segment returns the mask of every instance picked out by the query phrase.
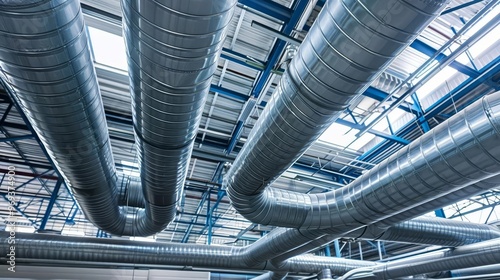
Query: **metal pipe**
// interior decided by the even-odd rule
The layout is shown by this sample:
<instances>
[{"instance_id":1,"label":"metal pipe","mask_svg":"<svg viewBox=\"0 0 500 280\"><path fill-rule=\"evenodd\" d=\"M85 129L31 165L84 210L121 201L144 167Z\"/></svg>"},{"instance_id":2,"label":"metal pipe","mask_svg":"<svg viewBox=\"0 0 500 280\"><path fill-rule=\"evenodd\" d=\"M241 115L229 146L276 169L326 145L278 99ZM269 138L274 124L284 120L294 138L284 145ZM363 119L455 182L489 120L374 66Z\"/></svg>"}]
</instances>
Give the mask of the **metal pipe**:
<instances>
[{"instance_id":1,"label":"metal pipe","mask_svg":"<svg viewBox=\"0 0 500 280\"><path fill-rule=\"evenodd\" d=\"M318 279L323 280L328 280L333 279L332 276L331 270L329 269L322 269L321 272L320 277L318 277Z\"/></svg>"},{"instance_id":2,"label":"metal pipe","mask_svg":"<svg viewBox=\"0 0 500 280\"><path fill-rule=\"evenodd\" d=\"M431 217L419 217L417 218L394 225L388 228L381 228L374 224L349 233L341 237L356 240L369 240L386 241L415 244L436 245L451 247L460 246L488 240L496 238L500 238L500 231L497 227L489 225L472 223L468 222ZM309 252L327 244L338 238L336 234L331 234L312 241L273 259L273 263L278 263L297 255Z\"/></svg>"},{"instance_id":3,"label":"metal pipe","mask_svg":"<svg viewBox=\"0 0 500 280\"><path fill-rule=\"evenodd\" d=\"M122 0L123 20L123 33L127 49L131 90L133 120L141 180L146 206L144 211L138 210L143 220L149 220L153 223L139 225L135 230L145 236L144 232L157 232L163 230L175 217L177 203L180 199L186 176L194 142L213 75L226 34L226 28L232 17L236 0L216 1L208 1L194 0L178 2L140 1Z\"/></svg>"},{"instance_id":4,"label":"metal pipe","mask_svg":"<svg viewBox=\"0 0 500 280\"><path fill-rule=\"evenodd\" d=\"M15 247L16 264L27 258L30 263L41 262L66 261L95 263L95 265L113 263L143 265L173 265L190 266L200 268L248 269L253 271L258 270L269 270L281 273L286 271L295 272L315 273L325 268L330 268L335 275L340 275L359 266L372 266L376 263L333 258L304 256L298 256L288 260L284 263L283 268L277 268L268 262L262 261L255 265L245 263L246 255L250 253L247 247L236 247L214 246L195 244L145 242L139 243L127 240L73 237L54 235L15 233ZM4 260L9 252L8 246L0 246L0 259ZM9 242L9 232L0 232L0 242Z\"/></svg>"},{"instance_id":5,"label":"metal pipe","mask_svg":"<svg viewBox=\"0 0 500 280\"><path fill-rule=\"evenodd\" d=\"M377 276L377 279L392 279L405 276L417 275L430 272L434 272L487 265L492 264L496 264L500 262L500 239L494 239L488 241L467 245L434 253L387 263L373 268L373 274Z\"/></svg>"},{"instance_id":6,"label":"metal pipe","mask_svg":"<svg viewBox=\"0 0 500 280\"><path fill-rule=\"evenodd\" d=\"M258 248L252 257L256 260L270 256L275 257L327 234L333 234L340 238L350 232L389 218L396 222L405 221L406 217L397 215L427 201L432 201L435 196L447 195L466 186L499 173L500 169L500 149L496 148L500 140L500 91L484 97L418 139L369 171L346 187L330 192L316 195L317 200L308 202L304 225L317 224L330 225L330 228L317 230L297 229L279 230L256 242ZM280 197L274 201L291 207L309 195L295 194L282 201ZM321 216L327 209L331 209L329 217ZM291 210L283 213L295 213ZM274 217L274 213L267 214ZM283 220L288 217L283 215Z\"/></svg>"},{"instance_id":7,"label":"metal pipe","mask_svg":"<svg viewBox=\"0 0 500 280\"><path fill-rule=\"evenodd\" d=\"M63 178L72 191L87 219L102 229L115 234L121 234L126 224L126 218L117 205L117 196L116 175L102 102L89 48L79 1L52 0L54 1L2 1L0 12L0 55L2 79L13 89L13 93Z\"/></svg>"},{"instance_id":8,"label":"metal pipe","mask_svg":"<svg viewBox=\"0 0 500 280\"><path fill-rule=\"evenodd\" d=\"M485 36L497 26L500 24L500 15L495 16L489 23L476 32L469 38L464 42L455 50L443 60L439 62L439 65L435 67L419 80L419 82L407 90L394 102L385 110L372 121L359 131L356 136L360 137L369 130L371 129L379 122L383 119L391 112L396 108L409 96L414 93L419 89L427 82L438 74L442 70L457 59L459 56L465 52L474 44L478 41ZM490 3L499 4L494 1ZM435 53L440 54L440 51ZM417 71L413 72L417 74Z\"/></svg>"},{"instance_id":9,"label":"metal pipe","mask_svg":"<svg viewBox=\"0 0 500 280\"><path fill-rule=\"evenodd\" d=\"M450 271L450 272L453 277L472 276L481 276L479 275L489 274L500 273L500 264L493 264L491 265L483 266L467 268L454 270Z\"/></svg>"},{"instance_id":10,"label":"metal pipe","mask_svg":"<svg viewBox=\"0 0 500 280\"><path fill-rule=\"evenodd\" d=\"M187 2L162 4L152 1L124 3L124 32L127 42L133 104L134 124L144 195L145 209L134 209L130 215L127 209L118 207L120 194L102 102L89 48L79 1L2 1L0 32L0 55L2 79L12 88L24 111L77 200L87 219L100 228L115 235L151 235L163 230L174 217L180 189L183 185L193 143L204 102L222 45L227 25L231 17L236 0L205 2L190 1L194 5L183 5ZM134 192L132 206L141 206L139 192Z\"/></svg>"},{"instance_id":11,"label":"metal pipe","mask_svg":"<svg viewBox=\"0 0 500 280\"><path fill-rule=\"evenodd\" d=\"M446 5L447 1L417 1L416 5L403 1L382 2L345 0L343 1L327 1L318 18L282 78L271 100L256 124L243 148L225 177L225 181L232 204L238 212L253 222L286 227L309 228L328 228L339 225L329 212L342 207L333 199L329 205L326 199L332 199L333 193L306 195L268 187L279 176L321 135L349 104L351 100L359 95L369 83L375 79L381 72L423 29L427 24L435 18ZM337 192L337 198L343 195Z\"/></svg>"}]
</instances>

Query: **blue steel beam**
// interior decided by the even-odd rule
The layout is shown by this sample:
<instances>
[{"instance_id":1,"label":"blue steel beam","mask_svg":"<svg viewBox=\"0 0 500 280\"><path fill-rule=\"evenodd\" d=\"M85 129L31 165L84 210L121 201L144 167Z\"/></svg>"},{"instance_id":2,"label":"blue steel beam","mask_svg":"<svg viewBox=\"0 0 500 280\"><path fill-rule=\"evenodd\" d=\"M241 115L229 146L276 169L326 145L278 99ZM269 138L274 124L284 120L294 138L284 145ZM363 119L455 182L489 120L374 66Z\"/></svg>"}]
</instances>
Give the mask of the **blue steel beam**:
<instances>
[{"instance_id":1,"label":"blue steel beam","mask_svg":"<svg viewBox=\"0 0 500 280\"><path fill-rule=\"evenodd\" d=\"M221 58L231 61L250 68L254 70L259 71L263 70L265 66L265 62L260 61L253 58L249 59L247 56L230 49L224 48L221 54Z\"/></svg>"},{"instance_id":2,"label":"blue steel beam","mask_svg":"<svg viewBox=\"0 0 500 280\"><path fill-rule=\"evenodd\" d=\"M449 66L460 72L469 76L475 78L479 76L479 72L457 61L452 61ZM438 51L425 43L417 39L410 46L416 50L430 57L431 57ZM446 59L448 57L444 54L442 53L437 56L435 60L439 62L440 62Z\"/></svg>"},{"instance_id":3,"label":"blue steel beam","mask_svg":"<svg viewBox=\"0 0 500 280\"><path fill-rule=\"evenodd\" d=\"M9 142L13 142L23 140L29 139L33 139L34 137L34 135L30 135L32 134L28 135L14 136L4 138L0 138L0 143Z\"/></svg>"},{"instance_id":4,"label":"blue steel beam","mask_svg":"<svg viewBox=\"0 0 500 280\"><path fill-rule=\"evenodd\" d=\"M331 257L331 253L329 245L328 244L325 248L325 256Z\"/></svg>"},{"instance_id":5,"label":"blue steel beam","mask_svg":"<svg viewBox=\"0 0 500 280\"><path fill-rule=\"evenodd\" d=\"M35 132L29 121L23 112L20 106L15 98L13 98L13 94L11 92L12 89L0 78L0 83L2 87L8 95L11 102L16 109L21 118L22 118L28 129L34 137L47 160L50 164L57 174L59 178L62 178L58 171L44 146ZM76 206L76 201L73 196L71 190L64 184L67 190ZM25 160L27 159L21 154L19 155ZM34 173L36 173L32 167L31 170Z\"/></svg>"},{"instance_id":6,"label":"blue steel beam","mask_svg":"<svg viewBox=\"0 0 500 280\"><path fill-rule=\"evenodd\" d=\"M192 223L189 225L182 239L181 243L187 243L188 240L194 225L197 221L199 216L198 215L200 214L204 204L205 204L205 202L210 195L211 188L209 188L203 193L202 198L199 203L195 212L196 217L193 217L191 220Z\"/></svg>"},{"instance_id":7,"label":"blue steel beam","mask_svg":"<svg viewBox=\"0 0 500 280\"><path fill-rule=\"evenodd\" d=\"M284 49L287 44L288 43L278 38L277 38L276 42L271 51L264 70L259 75L251 91L251 95L258 99L266 83L269 79L276 64L279 60ZM281 28L280 32L287 36L290 35L299 21L309 1L307 0L297 0L294 5L293 12L289 18ZM240 121L236 125L228 145L227 154L230 154L238 142L242 132L246 119ZM249 2L253 3L258 2L261 6L257 7L257 6L251 7L266 14L270 11L266 10L273 5L263 5L264 1L258 1L246 0L243 2ZM283 6L282 10L287 8Z\"/></svg>"},{"instance_id":8,"label":"blue steel beam","mask_svg":"<svg viewBox=\"0 0 500 280\"><path fill-rule=\"evenodd\" d=\"M416 114L418 118L424 115L425 113L422 107L419 99L417 94L415 93L411 95L411 96L414 102L414 107L417 111L418 113ZM428 123L428 121L425 121L421 124L423 132L426 133L430 130L430 126Z\"/></svg>"},{"instance_id":9,"label":"blue steel beam","mask_svg":"<svg viewBox=\"0 0 500 280\"><path fill-rule=\"evenodd\" d=\"M293 14L293 10L277 3L273 1L267 0L239 0L238 2L248 7L274 18L284 22L288 22L292 18Z\"/></svg>"},{"instance_id":10,"label":"blue steel beam","mask_svg":"<svg viewBox=\"0 0 500 280\"><path fill-rule=\"evenodd\" d=\"M249 99L249 96L238 92L234 91L215 85L211 85L210 90L210 91L215 92L216 92L222 95L230 98L236 100L240 101L245 102Z\"/></svg>"},{"instance_id":11,"label":"blue steel beam","mask_svg":"<svg viewBox=\"0 0 500 280\"><path fill-rule=\"evenodd\" d=\"M467 7L484 1L485 0L473 0L468 2L467 2L447 9L442 12L441 15L444 15Z\"/></svg>"},{"instance_id":12,"label":"blue steel beam","mask_svg":"<svg viewBox=\"0 0 500 280\"><path fill-rule=\"evenodd\" d=\"M49 219L54 205L58 197L59 191L62 184L62 180L60 178L56 183L56 184L52 193L50 200L43 218L42 219L41 224L39 229L44 230L47 223Z\"/></svg>"},{"instance_id":13,"label":"blue steel beam","mask_svg":"<svg viewBox=\"0 0 500 280\"><path fill-rule=\"evenodd\" d=\"M368 87L363 94L365 96L371 98L380 102L384 101L389 95L389 94L383 91L373 87ZM408 113L415 114L417 113L413 108L405 104L402 104L398 106L398 108Z\"/></svg>"},{"instance_id":14,"label":"blue steel beam","mask_svg":"<svg viewBox=\"0 0 500 280\"><path fill-rule=\"evenodd\" d=\"M418 128L418 126L441 113L447 108L451 106L453 102L457 102L478 86L484 83L500 72L500 57L498 57L482 68L479 72L480 75L476 78L470 77L454 89L447 95L441 98L427 109L425 114L417 119L417 121L413 121L399 129L396 135L403 137ZM359 157L358 160L363 161L369 161L383 151L389 148L393 144L387 140L380 143ZM453 98L449 97L453 96Z\"/></svg>"},{"instance_id":15,"label":"blue steel beam","mask_svg":"<svg viewBox=\"0 0 500 280\"><path fill-rule=\"evenodd\" d=\"M226 191L220 189L217 195L218 196L216 201L213 206L210 210L210 216L213 217L213 214L214 212L218 207L223 198L226 196ZM205 225L203 229L200 231L202 235L208 228L209 230L210 226L211 225ZM215 217L217 218L213 218L212 225L216 223L219 218L220 217ZM214 233L208 233L212 235Z\"/></svg>"},{"instance_id":16,"label":"blue steel beam","mask_svg":"<svg viewBox=\"0 0 500 280\"><path fill-rule=\"evenodd\" d=\"M395 142L405 145L407 145L411 142L401 137L394 135L392 135L372 129L369 129L368 132L379 137ZM360 130L362 130L366 127L362 124L360 124L352 123L343 119L338 119L337 118L336 123L355 129Z\"/></svg>"},{"instance_id":17,"label":"blue steel beam","mask_svg":"<svg viewBox=\"0 0 500 280\"><path fill-rule=\"evenodd\" d=\"M27 181L16 187L15 190L17 190L23 187L37 179L42 178L47 174L54 170L48 170L40 174L36 174L32 179L30 179Z\"/></svg>"},{"instance_id":18,"label":"blue steel beam","mask_svg":"<svg viewBox=\"0 0 500 280\"><path fill-rule=\"evenodd\" d=\"M14 104L10 103L7 108L4 112L1 119L0 120L0 125L1 127L4 123L13 106L13 105Z\"/></svg>"}]
</instances>

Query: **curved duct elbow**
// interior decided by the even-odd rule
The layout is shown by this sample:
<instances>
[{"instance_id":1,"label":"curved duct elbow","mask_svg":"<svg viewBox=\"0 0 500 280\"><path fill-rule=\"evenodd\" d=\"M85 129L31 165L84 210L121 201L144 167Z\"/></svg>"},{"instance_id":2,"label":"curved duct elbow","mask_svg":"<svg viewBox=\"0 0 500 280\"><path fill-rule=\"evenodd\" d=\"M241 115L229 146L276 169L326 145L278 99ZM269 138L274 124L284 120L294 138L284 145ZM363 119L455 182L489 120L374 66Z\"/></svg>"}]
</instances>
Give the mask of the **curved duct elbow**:
<instances>
[{"instance_id":1,"label":"curved duct elbow","mask_svg":"<svg viewBox=\"0 0 500 280\"><path fill-rule=\"evenodd\" d=\"M121 213L117 203L118 193L116 182L117 181L103 106L89 48L79 1L53 0L55 1L3 1L0 5L0 56L3 79L8 85L42 142L66 183L71 189L87 219L105 231L120 235L125 227L126 219ZM4 4L13 2L12 6Z\"/></svg>"},{"instance_id":2,"label":"curved duct elbow","mask_svg":"<svg viewBox=\"0 0 500 280\"><path fill-rule=\"evenodd\" d=\"M500 230L494 226L440 218L428 217L420 217L394 225L384 230L372 225L368 226L362 235L356 238L399 242L403 243L418 244L437 245L453 247L465 245L493 239L500 238ZM352 233L348 235L354 237Z\"/></svg>"},{"instance_id":3,"label":"curved duct elbow","mask_svg":"<svg viewBox=\"0 0 500 280\"><path fill-rule=\"evenodd\" d=\"M236 0L218 1L139 1L123 0L123 32L127 48L132 101L133 120L142 187L146 204L146 216L159 231L166 227L173 219L176 213L176 205L183 187L195 138L208 92L225 36L227 26L231 19Z\"/></svg>"},{"instance_id":4,"label":"curved duct elbow","mask_svg":"<svg viewBox=\"0 0 500 280\"><path fill-rule=\"evenodd\" d=\"M345 0L343 1L328 1L283 76L276 91L252 131L247 142L233 164L227 175L228 194L234 207L241 214L253 222L288 227L328 227L333 225L327 222L306 222L310 216L312 205L319 205L324 198L317 196L306 196L289 192L266 188L298 159L305 151L330 125L349 104L351 100L360 94L381 72L419 33L432 20L440 13L448 1L363 1ZM322 204L320 219L327 219L323 214L337 207L325 208Z\"/></svg>"},{"instance_id":5,"label":"curved duct elbow","mask_svg":"<svg viewBox=\"0 0 500 280\"><path fill-rule=\"evenodd\" d=\"M132 93L134 124L144 197L142 202L137 188L123 201L124 193L118 189L116 173L103 106L89 48L79 1L27 1L1 1L0 8L0 56L2 77L18 100L66 183L71 189L87 219L103 230L114 235L131 235L148 236L163 230L174 217L180 189L183 185L192 147L201 113L225 34L226 27L231 18L235 1L188 1L172 1L161 4L154 1L124 1L124 32L128 50ZM120 208L118 203L133 206L145 205L145 209Z\"/></svg>"}]
</instances>

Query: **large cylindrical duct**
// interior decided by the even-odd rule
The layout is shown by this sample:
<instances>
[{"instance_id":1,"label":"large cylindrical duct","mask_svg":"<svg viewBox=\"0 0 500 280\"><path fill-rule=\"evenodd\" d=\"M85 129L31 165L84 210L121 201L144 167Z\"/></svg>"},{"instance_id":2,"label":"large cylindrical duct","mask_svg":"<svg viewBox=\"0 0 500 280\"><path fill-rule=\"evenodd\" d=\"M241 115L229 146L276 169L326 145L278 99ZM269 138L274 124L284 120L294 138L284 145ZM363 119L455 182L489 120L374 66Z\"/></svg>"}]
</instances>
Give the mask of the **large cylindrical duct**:
<instances>
[{"instance_id":1,"label":"large cylindrical duct","mask_svg":"<svg viewBox=\"0 0 500 280\"><path fill-rule=\"evenodd\" d=\"M499 232L497 228L491 226L444 219L430 218L418 218L405 222L401 223L401 221L413 218L459 201L487 191L500 186L500 174L477 183L437 198L433 200L403 212L397 215L351 232L341 237L365 239L373 239L400 242L407 242L420 244L450 246L464 245L478 241L496 238ZM274 259L275 263L297 255L308 252L327 244L340 237L338 234L329 235L328 234L318 239L313 240ZM412 230L398 230L407 228ZM319 233L325 233L321 229ZM432 221L436 220L437 224Z\"/></svg>"},{"instance_id":2,"label":"large cylindrical duct","mask_svg":"<svg viewBox=\"0 0 500 280\"><path fill-rule=\"evenodd\" d=\"M281 80L277 89L251 133L248 140L225 177L229 196L233 205L241 215L256 223L299 228L328 228L339 225L338 221L329 219L330 212L339 211L346 205L350 205L352 197L345 196L349 191L353 191L361 185L367 185L366 181L358 181L358 187L347 188L333 193L306 195L278 189L268 188L270 184L298 159L308 147L316 140L345 109L353 98L359 95L406 46L414 40L427 24L435 18L446 5L447 1L367 1L346 0L342 1L327 1L325 5ZM363 177L371 181L379 174L374 170ZM363 208L350 206L354 209ZM335 201L339 198L345 201Z\"/></svg>"},{"instance_id":3,"label":"large cylindrical duct","mask_svg":"<svg viewBox=\"0 0 500 280\"><path fill-rule=\"evenodd\" d=\"M448 270L496 264L500 263L500 238L463 246L439 252L424 255L387 263L374 268L372 273L377 276L377 279L393 279L401 277Z\"/></svg>"},{"instance_id":4,"label":"large cylindrical duct","mask_svg":"<svg viewBox=\"0 0 500 280\"><path fill-rule=\"evenodd\" d=\"M142 1L122 0L123 32L127 49L132 102L133 120L142 187L146 204L145 219L154 221L137 229L138 232L155 232L160 231L173 220L179 195L184 185L192 149L208 92L226 34L226 27L231 20L236 0L212 1L193 0L187 1Z\"/></svg>"},{"instance_id":5,"label":"large cylindrical duct","mask_svg":"<svg viewBox=\"0 0 500 280\"><path fill-rule=\"evenodd\" d=\"M160 3L153 1L124 1L124 32L128 50L135 132L145 201L141 202L139 193L119 191L117 187L117 179L102 102L89 48L79 1L26 1L1 1L0 17L0 56L2 77L18 100L66 183L72 190L87 219L100 228L114 235L131 235L148 236L163 230L174 217L179 194L184 182L192 146L212 75L236 1L173 1ZM144 209L120 208L119 203L134 206L146 206Z\"/></svg>"},{"instance_id":6,"label":"large cylindrical duct","mask_svg":"<svg viewBox=\"0 0 500 280\"><path fill-rule=\"evenodd\" d=\"M460 246L497 238L500 238L500 230L494 226L440 218L428 217L420 217L411 220L396 224L388 228L381 228L373 224L364 228L351 232L341 237L356 240L377 240L415 244L434 245L452 247ZM312 251L339 238L336 234L331 234L312 241L298 248L281 255L273 259L273 263L277 264L282 261L297 255Z\"/></svg>"},{"instance_id":7,"label":"large cylindrical duct","mask_svg":"<svg viewBox=\"0 0 500 280\"><path fill-rule=\"evenodd\" d=\"M374 262L327 257L321 257L308 255L294 257L284 262L282 266L278 268L269 263L263 262L254 266L249 266L242 261L242 256L248 252L245 247L227 247L191 244L165 243L161 244L153 243L139 243L126 240L103 239L17 233L15 255L17 264L26 261L33 263L39 263L61 261L93 262L97 265L115 263L123 265L129 264L162 265L180 265L198 267L248 269L265 269L281 272L285 271L294 272L316 273L324 269L330 269L333 275L341 275L358 268L371 268L372 273L381 279L391 279L399 277L460 268L486 265L500 262L500 239L496 239L417 256L382 264ZM4 260L9 252L8 246L0 246L0 258ZM0 232L0 242L9 242L9 232Z\"/></svg>"},{"instance_id":8,"label":"large cylindrical duct","mask_svg":"<svg viewBox=\"0 0 500 280\"><path fill-rule=\"evenodd\" d=\"M327 234L333 234L337 237L345 236L350 232L391 217L394 224L413 217L398 214L431 200L436 196L442 196L482 179L491 177L500 172L500 150L497 145L500 141L500 91L484 97L418 139L375 167L346 187L330 192L315 195L297 194L293 197L317 197L316 204L309 202L301 205L307 205L316 216L305 213L308 221L331 226L325 229L280 229L269 234L254 244L255 254L250 255L253 259L248 262L254 262L267 257L273 258L311 241L322 237ZM290 207L298 202L290 200L279 202ZM287 219L288 215L282 215L283 220ZM274 217L274 212L268 214ZM312 210L322 210L317 212Z\"/></svg>"},{"instance_id":9,"label":"large cylindrical duct","mask_svg":"<svg viewBox=\"0 0 500 280\"><path fill-rule=\"evenodd\" d=\"M117 180L105 116L81 10L79 1L73 0L27 1L1 1L0 6L0 55L2 78L10 88L63 178L72 191L87 219L102 229L113 234L122 235L127 218L121 213L117 203L118 192L116 182Z\"/></svg>"},{"instance_id":10,"label":"large cylindrical duct","mask_svg":"<svg viewBox=\"0 0 500 280\"><path fill-rule=\"evenodd\" d=\"M500 274L500 263L497 263L497 264L475 267L460 269L450 271L451 276L454 277L475 276L485 275L492 274Z\"/></svg>"},{"instance_id":11,"label":"large cylindrical duct","mask_svg":"<svg viewBox=\"0 0 500 280\"><path fill-rule=\"evenodd\" d=\"M121 265L178 265L202 268L210 268L264 270L276 271L279 276L285 271L315 273L325 268L330 268L335 274L340 275L360 266L374 266L376 263L353 260L306 256L300 256L287 260L284 269L278 269L268 262L263 261L255 265L249 265L244 262L245 255L249 252L248 247L213 246L197 244L137 242L126 240L73 237L52 235L17 233L15 237L15 249L16 265L27 261L31 263L63 261L78 262L91 262L97 265L115 263ZM9 232L0 232L0 242L7 244L9 237ZM8 246L0 246L0 259L5 258L9 250Z\"/></svg>"}]
</instances>

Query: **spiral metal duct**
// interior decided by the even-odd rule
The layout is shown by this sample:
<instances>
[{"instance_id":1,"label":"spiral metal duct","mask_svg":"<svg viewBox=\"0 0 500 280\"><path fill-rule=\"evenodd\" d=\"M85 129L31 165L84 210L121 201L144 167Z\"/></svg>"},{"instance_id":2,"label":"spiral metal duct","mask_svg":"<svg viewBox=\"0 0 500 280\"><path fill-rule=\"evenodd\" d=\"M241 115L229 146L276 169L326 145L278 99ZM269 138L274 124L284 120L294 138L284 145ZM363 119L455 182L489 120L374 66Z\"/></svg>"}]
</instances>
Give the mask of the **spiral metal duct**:
<instances>
[{"instance_id":1,"label":"spiral metal duct","mask_svg":"<svg viewBox=\"0 0 500 280\"><path fill-rule=\"evenodd\" d=\"M304 194L271 188L251 194L235 192L238 185L233 183L229 185L235 207L254 222L289 227L295 227L308 229L329 228L341 233L387 218L431 200L437 196L442 196L498 174L500 170L500 150L496 149L500 136L500 92L484 98L410 144L379 164L347 186L334 191L318 194ZM233 181L236 176L249 174L240 170L239 166L251 162L250 154L244 163L239 162L231 169L238 173L228 179ZM239 182L247 186L248 179Z\"/></svg>"},{"instance_id":2,"label":"spiral metal duct","mask_svg":"<svg viewBox=\"0 0 500 280\"><path fill-rule=\"evenodd\" d=\"M229 198L237 211L252 222L286 227L307 228L327 228L339 225L338 221L329 218L331 211L341 210L341 204L349 204L352 198L344 197L340 192L317 195L306 195L272 188L268 186L296 161L309 146L321 135L349 104L351 100L360 94L381 72L419 33L431 21L435 18L446 5L447 1L396 1L369 1L345 0L343 1L327 1L325 5L281 80L277 89L251 133L245 145L236 158L226 177ZM332 198L346 199L335 204L326 200ZM375 175L373 170L365 179Z\"/></svg>"},{"instance_id":3,"label":"spiral metal duct","mask_svg":"<svg viewBox=\"0 0 500 280\"><path fill-rule=\"evenodd\" d=\"M244 257L248 252L247 247L229 247L194 244L172 243L139 243L127 240L87 238L37 234L16 233L16 262L22 263L23 259L29 259L32 264L35 260L48 261L70 261L103 263L162 265L176 265L211 268L222 268L270 270L280 273L283 271L315 273L324 268L330 268L338 274L343 274L352 269L362 266L372 266L376 263L344 259L304 256L295 257L286 261L281 269L276 268L270 263L263 261L256 265L249 265L244 262ZM5 258L8 252L8 246L0 246L0 259ZM0 242L8 242L9 232L0 232Z\"/></svg>"},{"instance_id":4,"label":"spiral metal duct","mask_svg":"<svg viewBox=\"0 0 500 280\"><path fill-rule=\"evenodd\" d=\"M371 239L432 245L453 246L463 245L483 240L487 240L498 237L498 229L488 225L474 224L442 219L430 218L416 218L406 222L400 223L402 221L413 218L450 204L466 199L494 188L500 186L500 175L498 175L437 198L406 211L402 212L397 215L368 226L349 233L341 237L346 237L362 239ZM286 259L300 254L305 253L325 245L340 237L337 234L329 235L328 234L318 239L310 241L272 260L276 263ZM413 231L397 230L401 228L406 229L412 228ZM325 233L322 229L318 233Z\"/></svg>"},{"instance_id":5,"label":"spiral metal duct","mask_svg":"<svg viewBox=\"0 0 500 280\"><path fill-rule=\"evenodd\" d=\"M437 271L494 264L500 262L500 239L496 239L445 250L397 261L380 264L374 262L307 255L294 257L285 261L278 267L266 262L250 266L243 262L244 255L248 253L247 247L226 247L192 244L166 243L161 244L153 243L143 243L139 245L135 242L124 240L103 239L16 233L16 262L22 263L26 259L32 263L36 261L86 261L98 263L140 264L153 265L180 265L198 267L270 270L280 272L293 272L316 273L324 269L330 269L333 275L342 275L352 270L362 268L371 268L373 274L382 279L388 279ZM9 246L0 246L0 255L3 260L8 253ZM8 242L10 232L0 232L0 242Z\"/></svg>"},{"instance_id":6,"label":"spiral metal duct","mask_svg":"<svg viewBox=\"0 0 500 280\"><path fill-rule=\"evenodd\" d=\"M342 238L389 241L403 243L446 246L453 247L465 245L497 238L500 238L500 231L496 226L430 217L420 217L394 225L388 228L380 228L374 224L361 229L349 233ZM332 235L326 235L318 239L311 241L296 249L290 251L277 257L272 260L274 264L278 264L283 261L294 256L314 250L340 237L332 233Z\"/></svg>"},{"instance_id":7,"label":"spiral metal duct","mask_svg":"<svg viewBox=\"0 0 500 280\"><path fill-rule=\"evenodd\" d=\"M132 102L133 120L142 187L146 204L145 217L153 222L139 225L138 232L155 232L160 231L167 226L176 214L176 205L183 187L195 138L206 99L226 33L226 27L230 22L236 0L214 1L201 0L179 1L144 1L122 0L123 18L123 32L127 49Z\"/></svg>"},{"instance_id":8,"label":"spiral metal duct","mask_svg":"<svg viewBox=\"0 0 500 280\"><path fill-rule=\"evenodd\" d=\"M495 264L469 268L459 269L451 271L450 272L452 277L475 276L473 275L478 276L486 274L495 274L500 273L500 264Z\"/></svg>"},{"instance_id":9,"label":"spiral metal duct","mask_svg":"<svg viewBox=\"0 0 500 280\"><path fill-rule=\"evenodd\" d=\"M443 251L416 257L409 258L399 261L390 262L383 265L380 265L374 268L372 273L377 276L377 279L392 279L400 277L454 269L466 268L500 263L500 239L494 239L488 241L467 245Z\"/></svg>"},{"instance_id":10,"label":"spiral metal duct","mask_svg":"<svg viewBox=\"0 0 500 280\"><path fill-rule=\"evenodd\" d=\"M88 220L102 229L113 234L122 234L126 223L126 217L121 213L117 203L117 195L116 176L104 111L90 52L83 19L78 1L52 0L54 1L2 1L0 5L0 62L4 81L8 84L66 183L72 190L75 197Z\"/></svg>"},{"instance_id":11,"label":"spiral metal duct","mask_svg":"<svg viewBox=\"0 0 500 280\"><path fill-rule=\"evenodd\" d=\"M118 202L120 206L127 206L134 207L145 208L145 202L143 193L141 185L141 181L137 180L131 180L126 183L122 181L121 187L119 187L119 202Z\"/></svg>"},{"instance_id":12,"label":"spiral metal duct","mask_svg":"<svg viewBox=\"0 0 500 280\"><path fill-rule=\"evenodd\" d=\"M253 254L249 255L248 263L254 263L264 259L272 259L328 234L332 234L339 238L345 236L350 232L389 218L396 224L412 217L398 214L433 199L453 192L484 178L491 178L500 171L500 150L497 145L500 140L500 91L484 97L435 128L372 169L349 185L335 191L316 195L296 194L298 196L323 198L315 202L321 204L319 208L314 204L308 205L313 213L309 219L332 227L324 229L277 229L260 239L252 245ZM294 205L291 196L289 200L279 202L290 206ZM333 213L327 216L329 208ZM285 221L288 215L281 215ZM323 210L318 213L312 210ZM268 215L275 215L272 211Z\"/></svg>"},{"instance_id":13,"label":"spiral metal duct","mask_svg":"<svg viewBox=\"0 0 500 280\"><path fill-rule=\"evenodd\" d=\"M133 104L134 124L144 197L142 202L139 193L124 193L117 189L117 179L102 102L90 53L79 1L1 1L0 33L4 40L0 40L0 56L3 78L11 88L59 171L74 194L87 219L100 228L114 235L131 235L148 236L163 230L174 217L180 189L183 185L193 143L201 113L225 34L225 28L230 20L236 1L189 1L173 1L160 3L152 1L124 1L124 31L128 52ZM119 208L118 203L133 206L145 206L145 209Z\"/></svg>"}]
</instances>

